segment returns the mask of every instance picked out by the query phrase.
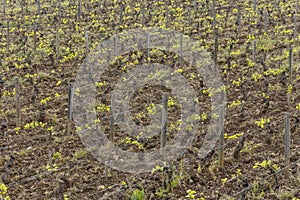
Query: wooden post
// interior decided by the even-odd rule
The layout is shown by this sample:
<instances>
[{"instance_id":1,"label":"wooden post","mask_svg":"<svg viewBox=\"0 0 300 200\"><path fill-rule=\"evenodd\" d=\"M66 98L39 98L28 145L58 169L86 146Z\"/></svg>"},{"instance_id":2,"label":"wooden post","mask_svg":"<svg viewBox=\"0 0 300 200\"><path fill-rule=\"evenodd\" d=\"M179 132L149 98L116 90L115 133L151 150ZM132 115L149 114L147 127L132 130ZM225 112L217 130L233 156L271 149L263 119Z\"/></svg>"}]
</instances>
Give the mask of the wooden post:
<instances>
[{"instance_id":1,"label":"wooden post","mask_svg":"<svg viewBox=\"0 0 300 200\"><path fill-rule=\"evenodd\" d=\"M23 5L24 7L22 0L20 3L21 9L21 13L22 19L24 22L24 9ZM6 0L4 0L4 1L5 1Z\"/></svg>"},{"instance_id":2,"label":"wooden post","mask_svg":"<svg viewBox=\"0 0 300 200\"><path fill-rule=\"evenodd\" d=\"M292 62L293 54L292 50L293 52L293 48L294 47L290 46L289 51L289 82L288 87L292 86L292 65L293 63ZM287 93L287 102L288 106L291 106L291 94Z\"/></svg>"},{"instance_id":3,"label":"wooden post","mask_svg":"<svg viewBox=\"0 0 300 200\"><path fill-rule=\"evenodd\" d=\"M285 113L284 119L285 127L285 178L288 178L289 176L289 169L288 167L290 163L290 122L289 113Z\"/></svg>"},{"instance_id":4,"label":"wooden post","mask_svg":"<svg viewBox=\"0 0 300 200\"><path fill-rule=\"evenodd\" d=\"M59 26L60 28L59 24L56 24L56 63L58 64L59 63L60 51L60 43L59 30Z\"/></svg>"},{"instance_id":5,"label":"wooden post","mask_svg":"<svg viewBox=\"0 0 300 200\"><path fill-rule=\"evenodd\" d=\"M118 35L117 32L114 38L114 47L116 53L118 49L117 43L118 45Z\"/></svg>"},{"instance_id":6,"label":"wooden post","mask_svg":"<svg viewBox=\"0 0 300 200\"><path fill-rule=\"evenodd\" d=\"M150 35L151 34L147 33L147 45L146 43L147 47L146 46L147 54L147 59L149 59L149 54L150 48L149 50L150 46Z\"/></svg>"},{"instance_id":7,"label":"wooden post","mask_svg":"<svg viewBox=\"0 0 300 200\"><path fill-rule=\"evenodd\" d=\"M183 52L182 48L183 42L183 36L184 35L180 34L180 67L182 67L182 60L183 54L182 56Z\"/></svg>"},{"instance_id":8,"label":"wooden post","mask_svg":"<svg viewBox=\"0 0 300 200\"><path fill-rule=\"evenodd\" d=\"M27 4L25 0L24 3L25 9L25 13L28 13L29 11L28 6L28 2Z\"/></svg>"},{"instance_id":9,"label":"wooden post","mask_svg":"<svg viewBox=\"0 0 300 200\"><path fill-rule=\"evenodd\" d=\"M142 28L144 26L145 18L145 12L144 5L142 5L141 9L142 17L141 15L141 20Z\"/></svg>"},{"instance_id":10,"label":"wooden post","mask_svg":"<svg viewBox=\"0 0 300 200\"><path fill-rule=\"evenodd\" d=\"M60 26L61 22L61 0L58 1L58 8L59 6L58 10L59 8L58 13L58 23Z\"/></svg>"},{"instance_id":11,"label":"wooden post","mask_svg":"<svg viewBox=\"0 0 300 200\"><path fill-rule=\"evenodd\" d=\"M219 132L219 165L222 170L224 167L224 105L220 105L219 108L219 126L218 124L219 130L218 130Z\"/></svg>"},{"instance_id":12,"label":"wooden post","mask_svg":"<svg viewBox=\"0 0 300 200\"><path fill-rule=\"evenodd\" d=\"M37 0L37 13L39 17L39 22L41 19L41 17L40 14L41 16L40 11L41 5L40 4L40 0Z\"/></svg>"},{"instance_id":13,"label":"wooden post","mask_svg":"<svg viewBox=\"0 0 300 200\"><path fill-rule=\"evenodd\" d=\"M293 14L294 26L294 35L293 33L294 39L297 39L297 14Z\"/></svg>"},{"instance_id":14,"label":"wooden post","mask_svg":"<svg viewBox=\"0 0 300 200\"><path fill-rule=\"evenodd\" d=\"M86 46L86 50L88 53L89 49L89 41L87 28L84 29L85 34Z\"/></svg>"},{"instance_id":15,"label":"wooden post","mask_svg":"<svg viewBox=\"0 0 300 200\"><path fill-rule=\"evenodd\" d=\"M253 41L252 54L252 62L255 63L256 61L256 54L255 56L256 52L256 40ZM252 68L252 75L254 70L254 65Z\"/></svg>"},{"instance_id":16,"label":"wooden post","mask_svg":"<svg viewBox=\"0 0 300 200\"><path fill-rule=\"evenodd\" d=\"M71 126L72 120L72 110L73 100L74 88L73 83L71 83L69 84L68 97L68 115L67 130L67 135L71 134L70 133Z\"/></svg>"},{"instance_id":17,"label":"wooden post","mask_svg":"<svg viewBox=\"0 0 300 200\"><path fill-rule=\"evenodd\" d=\"M105 161L105 177L106 183L108 180L108 163L109 162Z\"/></svg>"},{"instance_id":18,"label":"wooden post","mask_svg":"<svg viewBox=\"0 0 300 200\"><path fill-rule=\"evenodd\" d=\"M167 124L167 117L168 101L168 94L166 93L163 94L163 98L162 103L163 103L162 114L162 126L160 140L160 148L161 150L165 147L166 143Z\"/></svg>"},{"instance_id":19,"label":"wooden post","mask_svg":"<svg viewBox=\"0 0 300 200\"><path fill-rule=\"evenodd\" d=\"M109 138L111 142L114 142L114 119L113 115L114 105L114 94L112 94L111 96L111 100L110 115L110 131Z\"/></svg>"},{"instance_id":20,"label":"wooden post","mask_svg":"<svg viewBox=\"0 0 300 200\"><path fill-rule=\"evenodd\" d=\"M77 22L80 22L81 9L81 5L80 0L78 0L77 9Z\"/></svg>"},{"instance_id":21,"label":"wooden post","mask_svg":"<svg viewBox=\"0 0 300 200\"><path fill-rule=\"evenodd\" d=\"M165 13L166 21L166 25L165 25L167 29L169 20L168 17L168 4L165 0Z\"/></svg>"},{"instance_id":22,"label":"wooden post","mask_svg":"<svg viewBox=\"0 0 300 200\"><path fill-rule=\"evenodd\" d=\"M218 29L215 29L214 34L214 68L215 72L217 68L217 60L218 46Z\"/></svg>"},{"instance_id":23,"label":"wooden post","mask_svg":"<svg viewBox=\"0 0 300 200\"><path fill-rule=\"evenodd\" d=\"M7 21L7 39L6 37L7 41L7 54L9 52L10 42L10 35L9 28L10 30L9 25L10 21Z\"/></svg>"},{"instance_id":24,"label":"wooden post","mask_svg":"<svg viewBox=\"0 0 300 200\"><path fill-rule=\"evenodd\" d=\"M267 32L268 28L268 20L267 13L264 9L263 13L264 17L264 31Z\"/></svg>"},{"instance_id":25,"label":"wooden post","mask_svg":"<svg viewBox=\"0 0 300 200\"><path fill-rule=\"evenodd\" d=\"M120 4L120 12L119 21L121 25L123 22L123 4Z\"/></svg>"},{"instance_id":26,"label":"wooden post","mask_svg":"<svg viewBox=\"0 0 300 200\"><path fill-rule=\"evenodd\" d=\"M34 53L36 52L36 48L37 44L36 46L37 41L36 32L36 24L35 21L33 25L34 31Z\"/></svg>"},{"instance_id":27,"label":"wooden post","mask_svg":"<svg viewBox=\"0 0 300 200\"><path fill-rule=\"evenodd\" d=\"M291 86L292 82L292 69L293 65L292 67L293 63L293 48L294 47L290 46L289 51L289 83Z\"/></svg>"},{"instance_id":28,"label":"wooden post","mask_svg":"<svg viewBox=\"0 0 300 200\"><path fill-rule=\"evenodd\" d=\"M255 52L256 54L256 40L254 40L253 43L252 56L252 62L255 63L256 59Z\"/></svg>"},{"instance_id":29,"label":"wooden post","mask_svg":"<svg viewBox=\"0 0 300 200\"><path fill-rule=\"evenodd\" d=\"M256 11L256 0L254 0L253 5L253 10Z\"/></svg>"},{"instance_id":30,"label":"wooden post","mask_svg":"<svg viewBox=\"0 0 300 200\"><path fill-rule=\"evenodd\" d=\"M48 152L48 156L49 166L51 170L53 167L52 154L51 150L49 150Z\"/></svg>"},{"instance_id":31,"label":"wooden post","mask_svg":"<svg viewBox=\"0 0 300 200\"><path fill-rule=\"evenodd\" d=\"M192 15L191 17L192 13L191 15L191 9L192 8L188 7L188 18L189 26L193 25L192 24Z\"/></svg>"},{"instance_id":32,"label":"wooden post","mask_svg":"<svg viewBox=\"0 0 300 200\"><path fill-rule=\"evenodd\" d=\"M4 21L6 18L6 0L3 0L3 9Z\"/></svg>"},{"instance_id":33,"label":"wooden post","mask_svg":"<svg viewBox=\"0 0 300 200\"><path fill-rule=\"evenodd\" d=\"M18 77L14 77L15 90L16 100L16 126L19 127L21 126L20 119L20 100L19 85L19 79Z\"/></svg>"},{"instance_id":34,"label":"wooden post","mask_svg":"<svg viewBox=\"0 0 300 200\"><path fill-rule=\"evenodd\" d=\"M241 27L241 16L242 18L241 10L242 9L238 8L238 13L237 20L238 30L238 34L240 34L241 30L240 31Z\"/></svg>"},{"instance_id":35,"label":"wooden post","mask_svg":"<svg viewBox=\"0 0 300 200\"><path fill-rule=\"evenodd\" d=\"M211 14L213 14L213 18L212 29L214 31L216 27L216 13L215 4L215 0L212 0L212 9L213 13Z\"/></svg>"}]
</instances>

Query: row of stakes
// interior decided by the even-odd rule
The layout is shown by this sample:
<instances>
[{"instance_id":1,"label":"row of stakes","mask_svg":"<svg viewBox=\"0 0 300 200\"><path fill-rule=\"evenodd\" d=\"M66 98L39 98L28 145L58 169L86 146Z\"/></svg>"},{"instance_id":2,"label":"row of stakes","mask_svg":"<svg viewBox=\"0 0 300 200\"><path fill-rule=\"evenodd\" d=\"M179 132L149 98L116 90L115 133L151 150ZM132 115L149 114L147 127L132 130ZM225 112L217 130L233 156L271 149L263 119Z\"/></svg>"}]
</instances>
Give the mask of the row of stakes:
<instances>
[{"instance_id":1,"label":"row of stakes","mask_svg":"<svg viewBox=\"0 0 300 200\"><path fill-rule=\"evenodd\" d=\"M216 17L215 0L213 0L212 4L213 10L213 19L212 28L214 35L214 60L216 64L218 46L218 29L216 28L217 20L216 22ZM60 47L59 42L60 44L59 29L59 24L61 23L56 23L58 24L55 24L56 34L56 63L60 55L59 51ZM297 37L297 27L298 25L296 16L298 12L298 0L297 0L296 5L296 14L293 14L293 25L294 23L293 30L293 34L294 32L293 38L296 39ZM37 25L35 21L33 24L34 49L33 47L35 53L36 52L37 42ZM9 52L10 44L10 22L8 19L7 24L7 32L6 37L7 45L7 52ZM84 31L86 47L87 51L89 50L89 37L88 30L89 29L85 28ZM256 40L253 41L252 56L252 60L255 61L256 41ZM240 8L238 14L237 19L237 23L239 26L238 34L240 33L241 19L241 17ZM265 32L267 31L268 23L268 21L266 15L264 15L264 26ZM58 21L60 22L61 12L61 0L59 0L58 5L59 10ZM78 1L78 9L77 20L80 20L80 1ZM6 13L5 8L6 10L6 0L4 0L4 11L3 9L4 18L5 20ZM40 17L40 1L39 0L37 1L38 7L38 11L37 13ZM256 0L254 0L253 5L254 10L256 10ZM122 13L124 13L120 11L120 21L122 18ZM194 4L197 5L196 1L194 1ZM231 7L233 4L233 2L231 2ZM123 5L121 3L121 10ZM21 6L23 7L23 5L21 2ZM144 17L144 14L141 15ZM228 17L227 15L226 18Z\"/></svg>"},{"instance_id":2,"label":"row of stakes","mask_svg":"<svg viewBox=\"0 0 300 200\"><path fill-rule=\"evenodd\" d=\"M288 169L287 167L290 163L289 159L290 155L290 141L289 114L285 112L285 148L285 166L286 168L285 175L288 176ZM164 94L163 98L162 121L162 127L160 140L161 148L165 147L166 141L167 125L167 98L168 100L167 94ZM68 119L66 132L69 134L72 121L72 106L74 89L73 87L73 83L70 83L69 87L68 96ZM21 123L20 120L19 86L17 77L15 77L14 82L15 82L16 96L16 124L19 128ZM219 150L219 163L221 168L224 169L224 139L223 128L220 129ZM292 84L292 71L293 65L292 61L293 55L293 48L294 47L290 46L289 51L289 79L290 77L289 83ZM218 30L214 29L215 40L214 51L213 57L214 63L217 63L218 39ZM113 127L114 123L113 115L111 113L110 124L110 131L109 138L112 142L114 139L114 131ZM224 107L222 104L220 107L219 119L220 117L219 127L223 127L224 121ZM256 58L255 53L256 55L256 40L253 41L252 56L252 61L255 62ZM89 50L89 38L87 29L85 29L86 47ZM149 40L150 35L147 33L147 55L149 56L149 46L150 38ZM57 50L59 53L59 38L57 33ZM290 103L290 96L288 93L287 98L288 105ZM182 47L182 35L180 38L180 50ZM36 32L36 24L34 27L34 33ZM35 41L36 44L36 34L34 34ZM8 24L8 31L9 29L9 22ZM296 29L294 26L294 32ZM9 37L9 31L7 36ZM182 61L180 58L180 64ZM8 46L9 49L9 43ZM182 52L179 53L182 54ZM182 56L179 57L182 58Z\"/></svg>"},{"instance_id":3,"label":"row of stakes","mask_svg":"<svg viewBox=\"0 0 300 200\"><path fill-rule=\"evenodd\" d=\"M284 124L285 130L284 128L285 138L285 153L284 151L285 159L284 163L285 167L285 177L289 178L289 170L288 166L290 165L290 148L291 144L290 125L290 117L287 111L284 115ZM219 160L219 165L222 170L224 167L224 128L223 130L224 122L224 105L219 105L219 120L218 124L220 137L219 140L219 146L218 150ZM162 99L163 108L161 113L162 117L162 125L160 137L160 147L162 151L166 144L167 138L167 121L168 99L168 94L164 92ZM70 83L68 93L68 111L67 128L66 133L70 135L70 130L72 122L72 108L74 92L74 87L73 83ZM16 104L16 123L17 127L21 127L20 110L20 93L18 77L15 77L14 80L16 94L15 98ZM109 138L112 143L114 140L114 121L112 109L110 111L110 129ZM49 160L53 159L52 158L52 154L49 150ZM107 168L106 171L106 177L108 177ZM50 164L53 162L51 160ZM113 101L110 102L113 103ZM107 162L106 165L107 167Z\"/></svg>"},{"instance_id":4,"label":"row of stakes","mask_svg":"<svg viewBox=\"0 0 300 200\"><path fill-rule=\"evenodd\" d=\"M289 113L284 113L285 129L285 176L288 177L288 166L290 162L290 124ZM224 117L224 105L220 105L219 120L220 133L219 144L219 163L221 168L224 169L224 135L223 131ZM167 124L167 103L168 95L164 93L163 98L162 121L162 127L161 131L160 144L161 149L165 146L166 142ZM66 131L69 135L72 121L72 114L73 88L73 83L70 83L69 87L68 98L68 119ZM18 79L19 78L15 77L14 82L15 82L16 96L16 124L19 128L21 124L20 119L20 109L19 86ZM218 39L218 31L215 27L216 22L215 19L216 12L215 7L215 0L213 2L213 11L214 19L213 23L214 35L214 58L213 56L214 63L217 63ZM289 81L291 85L292 79L292 55L293 49L290 45L289 58L289 67L290 79ZM110 124L110 131L109 138L112 142L114 139L114 131L113 127L114 123L113 115L111 113ZM256 40L253 41L252 56L252 61L255 62L256 44ZM87 29L85 29L86 47L89 50L89 38ZM36 31L37 29L36 24L34 24L34 51L36 51ZM59 44L58 27L56 27L57 33L57 51L59 55ZM80 19L80 0L78 3L78 14L77 12L78 22ZM149 36L147 33L147 55L149 52ZM9 20L7 25L7 41L9 41ZM296 33L296 15L294 15L294 33ZM38 13L40 13L40 1L37 1L38 5ZM254 10L256 10L256 0L253 1ZM296 9L296 13L298 13L298 0L297 0ZM240 13L238 16L238 24L242 24L240 22ZM5 15L5 2L7 1L4 0L4 17ZM182 38L180 38L180 46L182 46ZM61 10L61 5L59 0L59 10ZM267 20L265 20L265 27L267 27ZM7 50L9 50L9 42L7 45ZM289 99L290 99L288 94L288 104L290 103ZM50 150L49 152L49 156L52 155ZM197 1L194 1L195 6ZM61 16L60 13L62 12L59 12L59 17ZM119 19L122 19L121 15ZM119 13L122 15L122 12Z\"/></svg>"},{"instance_id":5,"label":"row of stakes","mask_svg":"<svg viewBox=\"0 0 300 200\"><path fill-rule=\"evenodd\" d=\"M78 22L81 21L81 2L82 1L78 0L77 4L77 8L76 19ZM41 5L40 0L36 0L37 6L37 10L35 14L35 15L39 16L39 20L41 20ZM120 4L119 19L120 23L124 22L123 21L123 13L125 9L123 4ZM212 0L212 14L215 22L216 14L216 0ZM58 21L61 22L61 15L62 11L61 0L59 0L58 3ZM142 25L144 25L145 17L145 6L141 6L141 19ZM165 9L166 25L168 25L169 17L168 4L166 4ZM264 20L264 24L265 30L268 25L267 13L265 10L263 13ZM21 9L22 18L24 18L24 10L27 10L28 13L28 11L27 4L25 8L25 9L23 3L20 3ZM4 21L6 18L6 0L3 0L3 11ZM299 9L299 4L298 0L296 0L296 3L295 14L293 17L296 22L296 16L294 16L298 13ZM239 6L238 9L237 24L241 25L240 24L241 20L241 14ZM230 1L230 6L226 14L226 19L228 19L228 13L233 6L234 8L234 0ZM257 11L257 5L256 0L253 0L253 9L256 13ZM197 0L194 0L194 1L193 5L194 9L198 9L199 7L196 1ZM189 10L189 18L190 20L191 12L191 7ZM104 5L106 4L106 1L103 1ZM175 6L176 4L176 0L175 1ZM99 6L100 9L100 3L98 6Z\"/></svg>"},{"instance_id":6,"label":"row of stakes","mask_svg":"<svg viewBox=\"0 0 300 200\"><path fill-rule=\"evenodd\" d=\"M284 113L285 135L285 150L284 155L285 159L284 164L284 173L286 178L290 177L289 176L290 154L290 120L289 113ZM223 129L224 121L224 105L220 105L219 110L219 125L220 129L219 132L220 136L219 140L218 153L219 166L222 170L224 167L224 133ZM168 94L163 94L162 103L163 101L162 118L162 126L160 138L160 146L162 152L163 148L166 144L167 122L167 110ZM68 115L66 133L70 135L70 131L72 122L72 106L74 90L73 83L70 83L68 93ZM214 31L214 48L213 59L214 63L217 63L218 44L218 29L215 28L216 23L216 19L215 0L213 0L213 19L212 27ZM19 128L21 126L20 113L20 95L19 82L17 77L14 78L16 97L16 124ZM293 48L294 47L290 46L289 51L289 83L292 84L292 66ZM110 129L109 138L113 143L114 139L114 120L111 108L110 123ZM59 58L59 46L60 40L58 32L59 25L55 25L56 27L56 46L57 58ZM296 2L296 13L293 17L294 21L294 25L293 29L295 38L297 31L297 24L296 15L298 12L298 0ZM252 47L252 60L255 64L256 58L256 48L257 44L256 40L253 40ZM107 160L105 163L105 176L107 181L110 173L113 177L113 173L109 166ZM34 53L36 50L37 44L37 36L36 38L37 26L35 21L33 26L34 30ZM86 49L89 50L89 38L88 31L85 27L84 31L85 37ZM238 10L237 22L238 24L238 33L240 33L241 23L241 13L239 8ZM9 29L9 20L7 26L7 52L9 52L9 45L10 38ZM52 158L54 150L53 151L49 150L49 164L51 168L53 167ZM81 10L80 5L80 1L78 1L77 21L80 21L80 15ZM264 28L266 32L268 23L267 17L265 12L264 15ZM149 55L149 34L147 34L147 55ZM59 0L59 22L61 15L61 1ZM40 0L38 0L38 13L40 17ZM290 96L288 93L287 98L287 104L290 105ZM142 25L144 21L144 9L142 9ZM6 10L5 2L7 1L4 0L4 19L5 17ZM256 0L254 0L253 3L254 10L256 10ZM182 46L182 38L180 38L180 46ZM120 21L122 18L122 12L120 12ZM181 57L180 55L180 63L182 63ZM196 1L194 0L194 5L196 5ZM56 58L56 64L58 61ZM23 5L22 8L23 11Z\"/></svg>"}]
</instances>

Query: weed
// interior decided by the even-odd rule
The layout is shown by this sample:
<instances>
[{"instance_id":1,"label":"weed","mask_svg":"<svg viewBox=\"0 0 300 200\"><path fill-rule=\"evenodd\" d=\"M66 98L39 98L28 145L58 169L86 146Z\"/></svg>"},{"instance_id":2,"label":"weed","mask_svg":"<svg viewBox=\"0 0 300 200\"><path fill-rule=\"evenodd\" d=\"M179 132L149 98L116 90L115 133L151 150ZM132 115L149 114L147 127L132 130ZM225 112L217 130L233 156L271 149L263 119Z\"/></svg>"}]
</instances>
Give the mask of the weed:
<instances>
[{"instance_id":1,"label":"weed","mask_svg":"<svg viewBox=\"0 0 300 200\"><path fill-rule=\"evenodd\" d=\"M144 190L135 189L131 197L131 200L144 200L145 198L144 194Z\"/></svg>"},{"instance_id":2,"label":"weed","mask_svg":"<svg viewBox=\"0 0 300 200\"><path fill-rule=\"evenodd\" d=\"M10 197L6 195L7 193L7 186L5 184L1 183L0 184L0 199L6 200L10 200Z\"/></svg>"}]
</instances>

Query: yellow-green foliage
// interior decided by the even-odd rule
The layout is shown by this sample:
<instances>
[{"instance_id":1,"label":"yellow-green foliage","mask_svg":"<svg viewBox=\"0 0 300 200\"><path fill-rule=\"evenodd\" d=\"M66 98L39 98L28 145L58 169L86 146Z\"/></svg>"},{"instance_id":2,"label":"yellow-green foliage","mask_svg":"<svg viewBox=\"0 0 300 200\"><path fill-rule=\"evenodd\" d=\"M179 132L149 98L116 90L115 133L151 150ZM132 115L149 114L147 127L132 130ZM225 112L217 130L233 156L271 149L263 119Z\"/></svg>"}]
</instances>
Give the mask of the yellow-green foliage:
<instances>
[{"instance_id":1,"label":"yellow-green foliage","mask_svg":"<svg viewBox=\"0 0 300 200\"><path fill-rule=\"evenodd\" d=\"M141 190L135 189L131 197L131 200L144 200L145 199L144 190Z\"/></svg>"},{"instance_id":2,"label":"yellow-green foliage","mask_svg":"<svg viewBox=\"0 0 300 200\"><path fill-rule=\"evenodd\" d=\"M266 123L270 122L270 119L268 118L262 118L258 121L255 121L255 123L258 127L263 128L264 128L265 124Z\"/></svg>"},{"instance_id":3,"label":"yellow-green foliage","mask_svg":"<svg viewBox=\"0 0 300 200\"><path fill-rule=\"evenodd\" d=\"M241 132L239 133L238 133L228 136L228 134L226 133L224 134L224 138L230 140L235 139L240 137L245 133Z\"/></svg>"}]
</instances>

